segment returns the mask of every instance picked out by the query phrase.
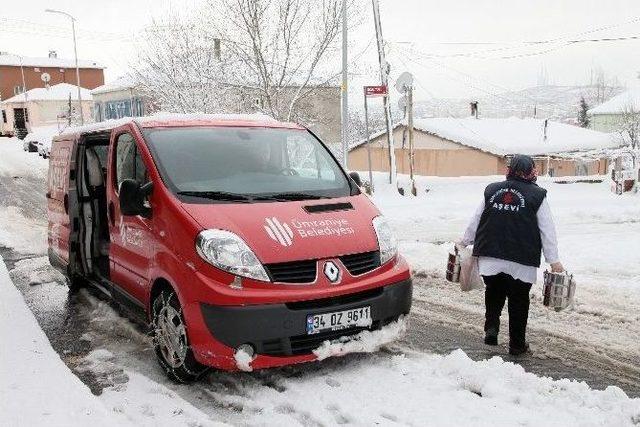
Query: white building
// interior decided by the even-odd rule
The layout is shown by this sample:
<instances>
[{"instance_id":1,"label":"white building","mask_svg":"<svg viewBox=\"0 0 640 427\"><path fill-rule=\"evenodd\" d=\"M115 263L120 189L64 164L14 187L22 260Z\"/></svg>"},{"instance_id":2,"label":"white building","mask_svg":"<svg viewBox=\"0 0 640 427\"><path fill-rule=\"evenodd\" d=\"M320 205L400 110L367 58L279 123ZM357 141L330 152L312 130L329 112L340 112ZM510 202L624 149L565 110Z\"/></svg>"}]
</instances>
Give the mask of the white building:
<instances>
[{"instance_id":1,"label":"white building","mask_svg":"<svg viewBox=\"0 0 640 427\"><path fill-rule=\"evenodd\" d=\"M23 136L30 132L32 128L58 126L62 128L68 124L70 107L72 117L76 117L78 113L78 95L77 86L66 83L61 83L45 88L36 88L12 97L0 103L2 118L0 133L4 135L14 135ZM91 121L91 110L93 103L92 96L89 90L81 88L82 106L84 121Z\"/></svg>"},{"instance_id":2,"label":"white building","mask_svg":"<svg viewBox=\"0 0 640 427\"><path fill-rule=\"evenodd\" d=\"M613 132L618 131L624 114L636 114L640 115L640 87L635 87L621 93L602 104L588 110L588 114L590 117L590 128L604 132Z\"/></svg>"}]
</instances>

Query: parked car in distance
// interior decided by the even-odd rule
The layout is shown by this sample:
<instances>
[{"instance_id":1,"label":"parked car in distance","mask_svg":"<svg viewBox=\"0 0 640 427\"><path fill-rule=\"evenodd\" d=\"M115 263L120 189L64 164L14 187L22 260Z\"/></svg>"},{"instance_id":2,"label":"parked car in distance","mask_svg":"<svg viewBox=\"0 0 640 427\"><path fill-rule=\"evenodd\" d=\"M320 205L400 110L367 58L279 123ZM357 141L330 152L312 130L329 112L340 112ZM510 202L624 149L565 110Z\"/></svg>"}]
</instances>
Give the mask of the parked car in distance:
<instances>
[{"instance_id":1,"label":"parked car in distance","mask_svg":"<svg viewBox=\"0 0 640 427\"><path fill-rule=\"evenodd\" d=\"M35 135L28 134L23 140L23 149L24 151L33 152L38 152L38 150L37 141L33 139Z\"/></svg>"},{"instance_id":2,"label":"parked car in distance","mask_svg":"<svg viewBox=\"0 0 640 427\"><path fill-rule=\"evenodd\" d=\"M88 285L97 288L151 328L157 360L170 378L183 383L199 378L209 367L231 371L274 367L318 360L314 351L326 341L343 340L362 331L375 331L409 313L412 299L412 281L409 265L400 254L391 228L368 196L361 192L357 173L347 174L326 146L312 132L297 124L280 122L262 115L237 116L179 115L171 114L99 123L69 130L53 139L47 189L49 262L65 274L72 289Z\"/></svg>"},{"instance_id":3,"label":"parked car in distance","mask_svg":"<svg viewBox=\"0 0 640 427\"><path fill-rule=\"evenodd\" d=\"M47 126L32 129L30 133L26 135L23 144L23 150L31 152L37 152L41 157L46 158L50 157L51 143L53 137L60 134L60 131L57 126Z\"/></svg>"},{"instance_id":4,"label":"parked car in distance","mask_svg":"<svg viewBox=\"0 0 640 427\"><path fill-rule=\"evenodd\" d=\"M42 157L46 159L50 156L52 141L49 139L45 139L38 141L38 154Z\"/></svg>"}]
</instances>

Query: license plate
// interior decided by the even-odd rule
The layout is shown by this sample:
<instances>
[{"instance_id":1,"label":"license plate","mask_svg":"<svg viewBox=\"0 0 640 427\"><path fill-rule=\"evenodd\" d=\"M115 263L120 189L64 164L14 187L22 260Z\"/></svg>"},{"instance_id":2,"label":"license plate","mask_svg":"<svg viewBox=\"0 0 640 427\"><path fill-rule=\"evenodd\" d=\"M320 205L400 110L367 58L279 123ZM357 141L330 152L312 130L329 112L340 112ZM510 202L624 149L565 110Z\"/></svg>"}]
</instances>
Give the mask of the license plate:
<instances>
[{"instance_id":1,"label":"license plate","mask_svg":"<svg viewBox=\"0 0 640 427\"><path fill-rule=\"evenodd\" d=\"M337 330L360 326L366 327L371 325L371 319L370 306L347 310L320 314L312 314L307 316L307 325L306 323L307 334L313 334L329 330Z\"/></svg>"}]
</instances>

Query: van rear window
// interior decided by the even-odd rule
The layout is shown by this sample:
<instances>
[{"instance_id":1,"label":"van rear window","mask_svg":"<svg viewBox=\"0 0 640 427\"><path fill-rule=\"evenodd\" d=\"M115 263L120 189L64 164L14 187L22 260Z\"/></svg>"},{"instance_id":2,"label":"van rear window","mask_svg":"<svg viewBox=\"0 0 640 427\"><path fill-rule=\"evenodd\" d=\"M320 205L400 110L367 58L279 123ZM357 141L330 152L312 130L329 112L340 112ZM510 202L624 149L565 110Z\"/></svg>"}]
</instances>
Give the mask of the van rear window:
<instances>
[{"instance_id":1,"label":"van rear window","mask_svg":"<svg viewBox=\"0 0 640 427\"><path fill-rule=\"evenodd\" d=\"M239 127L219 128L191 128L150 129L145 132L145 136L163 180L175 193L194 195L214 192L251 197L297 194L300 199L316 197L347 197L351 192L350 184L345 174L327 149L311 134L305 130Z\"/></svg>"}]
</instances>

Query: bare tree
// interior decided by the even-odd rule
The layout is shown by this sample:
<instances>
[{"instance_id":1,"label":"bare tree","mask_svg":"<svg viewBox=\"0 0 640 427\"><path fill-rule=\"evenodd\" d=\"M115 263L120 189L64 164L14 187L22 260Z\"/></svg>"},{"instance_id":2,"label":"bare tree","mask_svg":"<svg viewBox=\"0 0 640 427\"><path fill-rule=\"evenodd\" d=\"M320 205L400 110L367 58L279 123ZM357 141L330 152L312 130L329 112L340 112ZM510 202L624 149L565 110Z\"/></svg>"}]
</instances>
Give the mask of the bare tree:
<instances>
[{"instance_id":1,"label":"bare tree","mask_svg":"<svg viewBox=\"0 0 640 427\"><path fill-rule=\"evenodd\" d=\"M620 84L616 77L612 78L607 77L604 71L601 67L597 67L591 70L590 86L592 87L592 92L591 97L595 105L598 105L608 100L617 93L620 86Z\"/></svg>"},{"instance_id":2,"label":"bare tree","mask_svg":"<svg viewBox=\"0 0 640 427\"><path fill-rule=\"evenodd\" d=\"M282 120L304 120L304 100L318 88L333 83L340 70L340 64L333 60L338 50L335 42L339 32L341 20L341 0L208 0L203 9L188 18L169 17L163 22L157 22L146 32L145 47L141 53L137 76L143 87L156 96L162 107L180 111L224 111L233 112L260 111ZM216 39L221 41L222 49L216 48Z\"/></svg>"},{"instance_id":3,"label":"bare tree","mask_svg":"<svg viewBox=\"0 0 640 427\"><path fill-rule=\"evenodd\" d=\"M229 88L220 84L220 78L226 73L226 66L214 48L215 42L209 33L191 20L175 16L168 16L163 20L154 22L145 32L142 45L139 49L139 63L134 67L133 72L137 88L165 110L179 113L198 112L208 113L230 109Z\"/></svg>"},{"instance_id":4,"label":"bare tree","mask_svg":"<svg viewBox=\"0 0 640 427\"><path fill-rule=\"evenodd\" d=\"M640 145L640 112L634 105L630 103L623 110L620 117L618 128L618 132L624 144L628 147L632 162L632 167L634 171L638 165L638 156Z\"/></svg>"}]
</instances>

